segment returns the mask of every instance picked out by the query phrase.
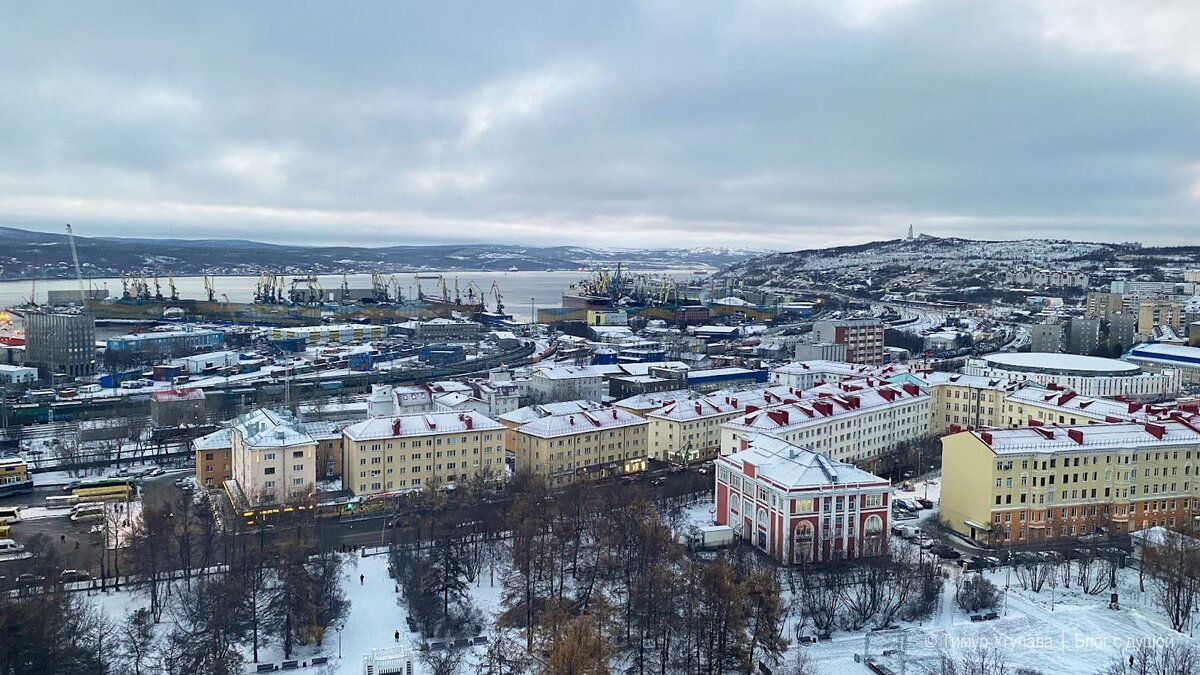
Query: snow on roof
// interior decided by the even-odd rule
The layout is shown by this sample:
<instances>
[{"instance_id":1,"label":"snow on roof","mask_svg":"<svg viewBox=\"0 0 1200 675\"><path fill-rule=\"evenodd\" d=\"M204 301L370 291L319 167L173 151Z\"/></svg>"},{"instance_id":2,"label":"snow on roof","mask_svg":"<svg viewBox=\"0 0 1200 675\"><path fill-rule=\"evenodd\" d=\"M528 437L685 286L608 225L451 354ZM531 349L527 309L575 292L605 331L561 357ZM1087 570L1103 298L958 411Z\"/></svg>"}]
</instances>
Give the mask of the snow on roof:
<instances>
[{"instance_id":1,"label":"snow on roof","mask_svg":"<svg viewBox=\"0 0 1200 675\"><path fill-rule=\"evenodd\" d=\"M747 437L748 447L744 450L722 457L718 461L743 474L747 464L752 465L757 478L774 484L783 489L801 489L835 485L846 486L851 485L874 484L884 487L888 485L888 481L866 471L772 436L755 435Z\"/></svg>"},{"instance_id":2,"label":"snow on roof","mask_svg":"<svg viewBox=\"0 0 1200 675\"><path fill-rule=\"evenodd\" d=\"M1023 427L1010 429L976 430L968 432L998 454L1073 452L1085 450L1157 448L1173 446L1200 446L1200 430L1193 424L1177 420L1162 420L1157 422L1135 422L1097 423L1078 425Z\"/></svg>"},{"instance_id":3,"label":"snow on roof","mask_svg":"<svg viewBox=\"0 0 1200 675\"><path fill-rule=\"evenodd\" d=\"M593 370L603 376L626 375L648 375L651 368L658 368L689 370L689 365L681 361L669 361L665 362L628 363L620 364L606 364L588 366Z\"/></svg>"},{"instance_id":4,"label":"snow on roof","mask_svg":"<svg viewBox=\"0 0 1200 675\"><path fill-rule=\"evenodd\" d=\"M1068 389L1053 389L1037 386L1028 386L1009 395L1006 400L1018 403L1025 403L1041 407L1058 409L1082 416L1098 420L1117 421L1152 419L1158 416L1169 414L1172 408L1165 406L1147 405L1142 403L1117 401L1109 399L1081 396Z\"/></svg>"},{"instance_id":5,"label":"snow on roof","mask_svg":"<svg viewBox=\"0 0 1200 675\"><path fill-rule=\"evenodd\" d=\"M593 378L597 378L603 376L599 369L591 366L554 366L538 368L532 373L532 376L553 380L559 380Z\"/></svg>"},{"instance_id":6,"label":"snow on roof","mask_svg":"<svg viewBox=\"0 0 1200 675\"><path fill-rule=\"evenodd\" d=\"M351 440L358 441L474 431L485 431L504 430L504 425L476 411L464 411L422 413L369 419L345 427L344 434Z\"/></svg>"},{"instance_id":7,"label":"snow on roof","mask_svg":"<svg viewBox=\"0 0 1200 675\"><path fill-rule=\"evenodd\" d=\"M1195 347L1156 343L1135 345L1128 354L1126 358L1158 361L1167 361L1200 367L1200 347Z\"/></svg>"},{"instance_id":8,"label":"snow on roof","mask_svg":"<svg viewBox=\"0 0 1200 675\"><path fill-rule=\"evenodd\" d=\"M990 389L1004 391L1012 391L1020 388L1022 382L1003 378L994 378L956 373L936 371L915 375L926 384L930 386L949 385L963 386L978 389Z\"/></svg>"},{"instance_id":9,"label":"snow on roof","mask_svg":"<svg viewBox=\"0 0 1200 675\"><path fill-rule=\"evenodd\" d=\"M647 420L626 410L619 408L608 408L599 410L549 416L534 420L518 427L517 432L545 438L585 433L601 429L609 429L649 424Z\"/></svg>"},{"instance_id":10,"label":"snow on roof","mask_svg":"<svg viewBox=\"0 0 1200 675\"><path fill-rule=\"evenodd\" d=\"M499 416L499 419L512 423L521 424L551 415L566 414L597 410L601 409L601 403L585 399L581 400L540 404L525 406Z\"/></svg>"},{"instance_id":11,"label":"snow on roof","mask_svg":"<svg viewBox=\"0 0 1200 675\"><path fill-rule=\"evenodd\" d=\"M199 388L186 388L184 389L173 389L153 391L150 395L151 400L158 403L184 401L202 401L206 399L203 390Z\"/></svg>"},{"instance_id":12,"label":"snow on roof","mask_svg":"<svg viewBox=\"0 0 1200 675\"><path fill-rule=\"evenodd\" d=\"M834 417L847 416L907 404L921 400L929 401L929 396L914 385L885 385L874 388L854 389L836 394L822 392L814 397L806 393L803 398L753 411L725 422L722 426L755 431L780 432L822 422Z\"/></svg>"},{"instance_id":13,"label":"snow on roof","mask_svg":"<svg viewBox=\"0 0 1200 675\"><path fill-rule=\"evenodd\" d=\"M188 336L207 336L220 333L221 331L209 329L196 329L192 330L152 331L149 332L114 336L110 339L128 342L136 342L168 338L174 338Z\"/></svg>"},{"instance_id":14,"label":"snow on roof","mask_svg":"<svg viewBox=\"0 0 1200 675\"><path fill-rule=\"evenodd\" d=\"M772 374L777 373L781 374L794 375L814 373L824 373L851 376L857 375L864 376L883 370L879 367L838 361L824 360L809 360L805 361L796 361L771 369Z\"/></svg>"},{"instance_id":15,"label":"snow on roof","mask_svg":"<svg viewBox=\"0 0 1200 675\"><path fill-rule=\"evenodd\" d=\"M697 370L693 370L688 373L688 379L711 377L718 377L740 375L752 375L761 371L738 367L727 367L723 368L717 368Z\"/></svg>"},{"instance_id":16,"label":"snow on roof","mask_svg":"<svg viewBox=\"0 0 1200 675\"><path fill-rule=\"evenodd\" d=\"M990 366L1002 370L1040 372L1052 374L1091 376L1116 375L1137 375L1141 369L1134 364L1115 359L1070 354L1029 352L1030 353L1000 353L987 355L981 358Z\"/></svg>"},{"instance_id":17,"label":"snow on roof","mask_svg":"<svg viewBox=\"0 0 1200 675\"><path fill-rule=\"evenodd\" d=\"M315 443L314 439L295 425L289 417L274 411L259 409L237 418L232 426L232 431L240 437L245 446L252 449L265 448L276 448Z\"/></svg>"},{"instance_id":18,"label":"snow on roof","mask_svg":"<svg viewBox=\"0 0 1200 675\"><path fill-rule=\"evenodd\" d=\"M474 400L478 401L480 400L466 393L460 392L452 392L437 397L435 400L438 404L453 408L468 401Z\"/></svg>"},{"instance_id":19,"label":"snow on roof","mask_svg":"<svg viewBox=\"0 0 1200 675\"><path fill-rule=\"evenodd\" d=\"M713 304L731 306L754 306L752 303L735 296L728 296L720 299L712 300Z\"/></svg>"},{"instance_id":20,"label":"snow on roof","mask_svg":"<svg viewBox=\"0 0 1200 675\"><path fill-rule=\"evenodd\" d=\"M670 402L690 400L696 396L695 392L685 389L680 389L660 392L640 394L617 401L614 405L631 410L649 410L661 407Z\"/></svg>"},{"instance_id":21,"label":"snow on roof","mask_svg":"<svg viewBox=\"0 0 1200 675\"><path fill-rule=\"evenodd\" d=\"M229 449L232 443L231 438L231 430L228 428L224 428L217 431L197 438L193 440L193 449L200 451L205 451L221 449Z\"/></svg>"},{"instance_id":22,"label":"snow on roof","mask_svg":"<svg viewBox=\"0 0 1200 675\"><path fill-rule=\"evenodd\" d=\"M316 440L333 440L341 437L343 428L349 425L350 421L315 421L311 422L306 422L299 425L302 429Z\"/></svg>"},{"instance_id":23,"label":"snow on roof","mask_svg":"<svg viewBox=\"0 0 1200 675\"><path fill-rule=\"evenodd\" d=\"M674 400L668 402L660 408L648 412L646 416L674 421L684 421L714 416L727 415L744 409L730 403L728 398L710 397L704 397L694 400Z\"/></svg>"}]
</instances>

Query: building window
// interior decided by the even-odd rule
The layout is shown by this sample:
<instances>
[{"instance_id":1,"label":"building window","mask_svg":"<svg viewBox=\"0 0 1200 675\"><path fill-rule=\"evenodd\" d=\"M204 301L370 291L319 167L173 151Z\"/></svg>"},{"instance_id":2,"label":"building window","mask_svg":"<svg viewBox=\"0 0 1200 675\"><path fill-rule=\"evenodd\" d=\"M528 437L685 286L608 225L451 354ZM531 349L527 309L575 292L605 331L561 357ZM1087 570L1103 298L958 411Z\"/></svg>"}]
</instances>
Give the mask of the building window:
<instances>
[{"instance_id":1,"label":"building window","mask_svg":"<svg viewBox=\"0 0 1200 675\"><path fill-rule=\"evenodd\" d=\"M266 467L264 470L264 475L274 475L275 473L275 468L273 467Z\"/></svg>"}]
</instances>

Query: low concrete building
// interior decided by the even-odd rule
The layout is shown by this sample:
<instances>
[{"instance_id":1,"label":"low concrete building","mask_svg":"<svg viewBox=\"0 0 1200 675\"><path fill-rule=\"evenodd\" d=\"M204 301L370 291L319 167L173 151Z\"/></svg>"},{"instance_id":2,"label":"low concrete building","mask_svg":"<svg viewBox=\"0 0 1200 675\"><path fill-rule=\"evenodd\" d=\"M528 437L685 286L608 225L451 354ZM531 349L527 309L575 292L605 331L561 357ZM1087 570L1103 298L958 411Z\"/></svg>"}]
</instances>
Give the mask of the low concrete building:
<instances>
[{"instance_id":1,"label":"low concrete building","mask_svg":"<svg viewBox=\"0 0 1200 675\"><path fill-rule=\"evenodd\" d=\"M204 390L197 388L161 390L150 393L151 420L154 427L160 428L202 425L208 421Z\"/></svg>"},{"instance_id":2,"label":"low concrete building","mask_svg":"<svg viewBox=\"0 0 1200 675\"><path fill-rule=\"evenodd\" d=\"M34 382L38 379L38 369L30 367L0 364L0 385L13 385L30 384Z\"/></svg>"}]
</instances>

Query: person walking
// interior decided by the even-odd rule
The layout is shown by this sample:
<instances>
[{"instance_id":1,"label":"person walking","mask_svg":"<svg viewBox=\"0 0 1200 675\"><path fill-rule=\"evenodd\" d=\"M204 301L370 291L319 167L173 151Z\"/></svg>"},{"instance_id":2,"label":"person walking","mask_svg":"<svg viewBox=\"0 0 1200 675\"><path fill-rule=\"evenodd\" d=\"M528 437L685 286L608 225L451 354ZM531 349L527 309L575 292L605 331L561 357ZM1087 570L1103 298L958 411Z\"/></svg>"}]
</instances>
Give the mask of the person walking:
<instances>
[{"instance_id":1,"label":"person walking","mask_svg":"<svg viewBox=\"0 0 1200 675\"><path fill-rule=\"evenodd\" d=\"M397 629L394 633L394 638L397 643L399 641L399 637L400 635L398 630Z\"/></svg>"},{"instance_id":2,"label":"person walking","mask_svg":"<svg viewBox=\"0 0 1200 675\"><path fill-rule=\"evenodd\" d=\"M365 584L365 576L362 574L360 574L360 586Z\"/></svg>"}]
</instances>

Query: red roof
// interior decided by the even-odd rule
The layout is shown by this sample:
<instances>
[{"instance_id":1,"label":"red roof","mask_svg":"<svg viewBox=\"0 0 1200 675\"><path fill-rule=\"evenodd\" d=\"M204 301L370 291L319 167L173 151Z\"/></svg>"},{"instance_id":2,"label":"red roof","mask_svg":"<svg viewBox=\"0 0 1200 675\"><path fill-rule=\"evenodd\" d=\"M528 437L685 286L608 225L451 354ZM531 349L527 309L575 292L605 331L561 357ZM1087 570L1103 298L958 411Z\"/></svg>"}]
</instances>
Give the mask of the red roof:
<instances>
[{"instance_id":1,"label":"red roof","mask_svg":"<svg viewBox=\"0 0 1200 675\"><path fill-rule=\"evenodd\" d=\"M151 393L151 400L158 402L189 401L205 400L204 392L198 388L186 388L184 389L175 389L158 391Z\"/></svg>"}]
</instances>

